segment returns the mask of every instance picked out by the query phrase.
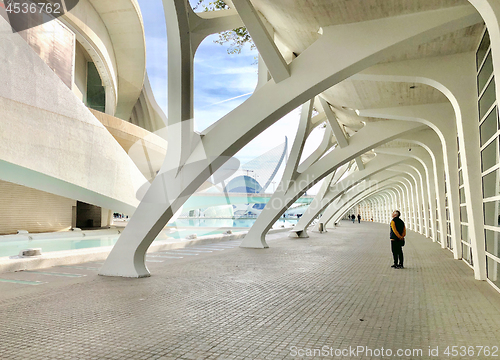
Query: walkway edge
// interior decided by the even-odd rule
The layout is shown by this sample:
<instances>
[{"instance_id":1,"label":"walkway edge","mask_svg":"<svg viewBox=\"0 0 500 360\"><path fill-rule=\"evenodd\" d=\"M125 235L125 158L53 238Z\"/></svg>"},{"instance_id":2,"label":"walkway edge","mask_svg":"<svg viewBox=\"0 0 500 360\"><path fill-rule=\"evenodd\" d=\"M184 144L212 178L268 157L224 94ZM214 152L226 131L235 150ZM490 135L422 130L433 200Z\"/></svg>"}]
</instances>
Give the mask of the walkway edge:
<instances>
[{"instance_id":1,"label":"walkway edge","mask_svg":"<svg viewBox=\"0 0 500 360\"><path fill-rule=\"evenodd\" d=\"M113 246L106 247L50 252L46 253L39 256L27 258L12 258L6 257L0 258L0 273L23 271L40 269L63 265L73 265L86 262L99 261L105 261ZM230 234L222 234L202 236L196 239L191 240L181 239L177 242L173 242L170 240L161 240L153 242L148 251L149 253L166 250L179 249L195 246L234 240L243 239L247 233L247 231ZM289 228L282 228L270 230L269 234L284 232L289 231Z\"/></svg>"}]
</instances>

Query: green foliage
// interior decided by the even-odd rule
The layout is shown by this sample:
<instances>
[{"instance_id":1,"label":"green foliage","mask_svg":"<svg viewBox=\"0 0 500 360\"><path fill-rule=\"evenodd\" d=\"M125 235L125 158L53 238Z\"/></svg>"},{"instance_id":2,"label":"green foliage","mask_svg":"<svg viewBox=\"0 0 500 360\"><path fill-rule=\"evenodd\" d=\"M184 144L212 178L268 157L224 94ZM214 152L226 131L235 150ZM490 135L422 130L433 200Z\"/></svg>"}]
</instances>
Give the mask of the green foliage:
<instances>
[{"instance_id":1,"label":"green foliage","mask_svg":"<svg viewBox=\"0 0 500 360\"><path fill-rule=\"evenodd\" d=\"M219 38L213 42L222 45L229 45L227 50L228 54L240 54L243 48L247 44L249 44L252 50L256 48L248 31L245 27L240 27L235 29L222 32L218 34ZM208 5L205 4L205 0L198 0L196 4L193 8L195 10L201 6L204 11L213 11L229 9L229 6L222 0L216 0L212 2L208 3Z\"/></svg>"}]
</instances>

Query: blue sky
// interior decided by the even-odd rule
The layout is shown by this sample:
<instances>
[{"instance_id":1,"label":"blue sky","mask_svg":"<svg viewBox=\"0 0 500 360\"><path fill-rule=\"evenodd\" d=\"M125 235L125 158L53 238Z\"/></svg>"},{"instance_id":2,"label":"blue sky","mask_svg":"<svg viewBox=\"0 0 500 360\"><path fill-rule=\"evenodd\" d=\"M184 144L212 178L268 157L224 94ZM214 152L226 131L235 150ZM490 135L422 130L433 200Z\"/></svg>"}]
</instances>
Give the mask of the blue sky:
<instances>
[{"instance_id":1,"label":"blue sky","mask_svg":"<svg viewBox=\"0 0 500 360\"><path fill-rule=\"evenodd\" d=\"M199 47L195 56L194 77L194 98L195 130L201 131L235 108L247 99L254 90L257 83L257 66L255 62L256 50L252 50L248 47L244 48L241 54L235 55L227 55L227 47L213 43L218 35L214 35L206 39ZM147 51L147 70L156 100L167 115L167 41L164 14L161 0L138 0L144 21ZM270 127L236 154L237 159L244 163L284 142L285 136L288 136L290 148L293 141L298 125L300 110L295 110ZM316 134L306 143L305 154L312 152L321 134Z\"/></svg>"}]
</instances>

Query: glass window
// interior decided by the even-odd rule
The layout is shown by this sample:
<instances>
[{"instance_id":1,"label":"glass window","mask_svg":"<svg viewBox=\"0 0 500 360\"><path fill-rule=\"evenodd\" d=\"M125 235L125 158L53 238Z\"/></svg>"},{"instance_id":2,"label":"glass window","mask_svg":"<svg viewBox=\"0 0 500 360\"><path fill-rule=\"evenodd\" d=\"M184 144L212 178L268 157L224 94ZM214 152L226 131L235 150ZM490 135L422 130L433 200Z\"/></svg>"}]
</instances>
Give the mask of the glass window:
<instances>
[{"instance_id":1,"label":"glass window","mask_svg":"<svg viewBox=\"0 0 500 360\"><path fill-rule=\"evenodd\" d=\"M463 175L462 170L459 170L459 186L463 185Z\"/></svg>"},{"instance_id":2,"label":"glass window","mask_svg":"<svg viewBox=\"0 0 500 360\"><path fill-rule=\"evenodd\" d=\"M103 85L102 86L102 81L98 71L94 63L89 61L88 65L87 80L87 106L92 109L102 112L105 112L105 89Z\"/></svg>"},{"instance_id":3,"label":"glass window","mask_svg":"<svg viewBox=\"0 0 500 360\"><path fill-rule=\"evenodd\" d=\"M487 266L487 276L489 280L493 282L496 286L500 287L500 264L494 260L488 257L486 258Z\"/></svg>"},{"instance_id":4,"label":"glass window","mask_svg":"<svg viewBox=\"0 0 500 360\"><path fill-rule=\"evenodd\" d=\"M485 62L478 75L478 94L480 94L493 72L492 56L490 51L486 58Z\"/></svg>"},{"instance_id":5,"label":"glass window","mask_svg":"<svg viewBox=\"0 0 500 360\"><path fill-rule=\"evenodd\" d=\"M467 214L467 210L466 206L462 206L461 208L460 206L460 221L462 222L466 222L468 221Z\"/></svg>"},{"instance_id":6,"label":"glass window","mask_svg":"<svg viewBox=\"0 0 500 360\"><path fill-rule=\"evenodd\" d=\"M491 254L497 257L500 257L500 233L491 230L485 229L485 233L486 251Z\"/></svg>"},{"instance_id":7,"label":"glass window","mask_svg":"<svg viewBox=\"0 0 500 360\"><path fill-rule=\"evenodd\" d=\"M490 144L486 146L481 153L481 161L482 171L485 171L497 164L497 148L496 144L497 140L495 138Z\"/></svg>"},{"instance_id":8,"label":"glass window","mask_svg":"<svg viewBox=\"0 0 500 360\"><path fill-rule=\"evenodd\" d=\"M466 200L465 199L465 191L463 187L459 189L460 204L465 204Z\"/></svg>"},{"instance_id":9,"label":"glass window","mask_svg":"<svg viewBox=\"0 0 500 360\"><path fill-rule=\"evenodd\" d=\"M496 170L484 176L483 176L482 180L483 184L483 198L487 198L489 197L496 196L497 194L497 176L498 170Z\"/></svg>"},{"instance_id":10,"label":"glass window","mask_svg":"<svg viewBox=\"0 0 500 360\"><path fill-rule=\"evenodd\" d=\"M462 248L462 258L468 262L469 263L471 263L471 255L469 246L466 244L463 243L461 244Z\"/></svg>"},{"instance_id":11,"label":"glass window","mask_svg":"<svg viewBox=\"0 0 500 360\"><path fill-rule=\"evenodd\" d=\"M447 247L452 250L453 250L453 244L451 240L451 236L447 236Z\"/></svg>"},{"instance_id":12,"label":"glass window","mask_svg":"<svg viewBox=\"0 0 500 360\"><path fill-rule=\"evenodd\" d=\"M482 119L487 112L495 101L496 100L495 85L495 79L493 78L487 86L486 89L481 97L479 101L479 119Z\"/></svg>"},{"instance_id":13,"label":"glass window","mask_svg":"<svg viewBox=\"0 0 500 360\"><path fill-rule=\"evenodd\" d=\"M499 226L500 224L499 213L499 209L500 201L493 201L491 202L487 202L483 204L484 222L485 225L494 226Z\"/></svg>"},{"instance_id":14,"label":"glass window","mask_svg":"<svg viewBox=\"0 0 500 360\"><path fill-rule=\"evenodd\" d=\"M498 128L497 113L497 107L494 108L486 118L480 126L480 136L481 146L482 146L496 133Z\"/></svg>"},{"instance_id":15,"label":"glass window","mask_svg":"<svg viewBox=\"0 0 500 360\"><path fill-rule=\"evenodd\" d=\"M479 47L476 53L477 70L480 66L490 46L490 40L489 36L488 31L485 31L485 33L482 39Z\"/></svg>"},{"instance_id":16,"label":"glass window","mask_svg":"<svg viewBox=\"0 0 500 360\"><path fill-rule=\"evenodd\" d=\"M466 241L464 242L470 243L469 237L468 234L468 226L466 225L461 225L461 240Z\"/></svg>"}]
</instances>

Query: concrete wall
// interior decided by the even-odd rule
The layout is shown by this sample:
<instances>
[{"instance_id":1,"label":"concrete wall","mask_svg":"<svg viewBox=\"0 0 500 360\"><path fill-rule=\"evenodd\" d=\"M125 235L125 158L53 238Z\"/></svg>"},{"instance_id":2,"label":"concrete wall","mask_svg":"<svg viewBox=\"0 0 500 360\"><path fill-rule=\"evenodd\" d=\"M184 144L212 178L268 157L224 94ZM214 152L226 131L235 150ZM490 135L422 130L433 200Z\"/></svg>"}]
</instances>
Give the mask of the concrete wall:
<instances>
[{"instance_id":1,"label":"concrete wall","mask_svg":"<svg viewBox=\"0 0 500 360\"><path fill-rule=\"evenodd\" d=\"M30 232L50 232L67 230L71 227L72 213L72 207L76 205L76 201L67 198L19 185L0 180L0 235L16 233L19 230L26 230Z\"/></svg>"},{"instance_id":2,"label":"concrete wall","mask_svg":"<svg viewBox=\"0 0 500 360\"><path fill-rule=\"evenodd\" d=\"M12 34L9 24L0 17L0 57L4 58L4 69L0 77L2 85L0 91L0 179L82 201L129 214L133 213L139 202L136 197L136 190L147 181L126 153L106 129L75 95L17 34Z\"/></svg>"}]
</instances>

